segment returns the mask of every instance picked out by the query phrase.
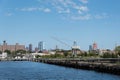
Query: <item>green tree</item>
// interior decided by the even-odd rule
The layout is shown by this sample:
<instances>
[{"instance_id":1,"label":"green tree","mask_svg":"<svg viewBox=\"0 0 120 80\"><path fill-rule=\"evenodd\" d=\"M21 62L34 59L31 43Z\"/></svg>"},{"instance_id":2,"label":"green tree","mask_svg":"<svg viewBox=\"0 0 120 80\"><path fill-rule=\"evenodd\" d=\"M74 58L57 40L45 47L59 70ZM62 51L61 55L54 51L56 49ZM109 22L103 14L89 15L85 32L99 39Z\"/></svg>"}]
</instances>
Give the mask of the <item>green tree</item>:
<instances>
[{"instance_id":1,"label":"green tree","mask_svg":"<svg viewBox=\"0 0 120 80\"><path fill-rule=\"evenodd\" d=\"M120 46L116 46L118 47L115 47L115 53L119 55L120 57Z\"/></svg>"},{"instance_id":2,"label":"green tree","mask_svg":"<svg viewBox=\"0 0 120 80\"><path fill-rule=\"evenodd\" d=\"M5 52L9 55L11 55L11 51L10 50L6 50L3 52Z\"/></svg>"},{"instance_id":3,"label":"green tree","mask_svg":"<svg viewBox=\"0 0 120 80\"><path fill-rule=\"evenodd\" d=\"M87 52L85 52L77 54L77 57L87 57Z\"/></svg>"},{"instance_id":4,"label":"green tree","mask_svg":"<svg viewBox=\"0 0 120 80\"><path fill-rule=\"evenodd\" d=\"M18 56L23 57L24 55L25 53L26 55L26 51L24 50L18 50L16 51L15 52L14 58L16 56Z\"/></svg>"},{"instance_id":5,"label":"green tree","mask_svg":"<svg viewBox=\"0 0 120 80\"><path fill-rule=\"evenodd\" d=\"M120 50L118 53L119 57L120 55Z\"/></svg>"},{"instance_id":6,"label":"green tree","mask_svg":"<svg viewBox=\"0 0 120 80\"><path fill-rule=\"evenodd\" d=\"M26 54L26 50L17 50L16 53L25 54Z\"/></svg>"},{"instance_id":7,"label":"green tree","mask_svg":"<svg viewBox=\"0 0 120 80\"><path fill-rule=\"evenodd\" d=\"M10 50L6 50L3 52L7 53L7 57L11 58L12 57L11 52Z\"/></svg>"},{"instance_id":8,"label":"green tree","mask_svg":"<svg viewBox=\"0 0 120 80\"><path fill-rule=\"evenodd\" d=\"M34 57L39 58L43 56L37 55Z\"/></svg>"},{"instance_id":9,"label":"green tree","mask_svg":"<svg viewBox=\"0 0 120 80\"><path fill-rule=\"evenodd\" d=\"M12 57L14 58L16 55L15 51L12 51L11 54Z\"/></svg>"},{"instance_id":10,"label":"green tree","mask_svg":"<svg viewBox=\"0 0 120 80\"><path fill-rule=\"evenodd\" d=\"M117 58L118 57L117 54L111 53L106 52L106 54L105 52L102 56L102 58Z\"/></svg>"},{"instance_id":11,"label":"green tree","mask_svg":"<svg viewBox=\"0 0 120 80\"><path fill-rule=\"evenodd\" d=\"M97 56L97 54L93 52L88 54L90 56Z\"/></svg>"},{"instance_id":12,"label":"green tree","mask_svg":"<svg viewBox=\"0 0 120 80\"><path fill-rule=\"evenodd\" d=\"M69 53L67 51L66 53L65 51L64 56L67 57Z\"/></svg>"}]
</instances>

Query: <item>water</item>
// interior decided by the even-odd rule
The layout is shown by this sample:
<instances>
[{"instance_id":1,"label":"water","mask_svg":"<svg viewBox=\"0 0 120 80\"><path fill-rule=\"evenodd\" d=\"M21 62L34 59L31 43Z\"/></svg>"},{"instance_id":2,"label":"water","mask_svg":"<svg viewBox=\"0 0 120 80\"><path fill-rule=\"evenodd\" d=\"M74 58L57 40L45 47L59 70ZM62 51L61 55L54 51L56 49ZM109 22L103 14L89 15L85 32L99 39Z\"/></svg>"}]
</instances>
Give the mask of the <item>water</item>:
<instances>
[{"instance_id":1,"label":"water","mask_svg":"<svg viewBox=\"0 0 120 80\"><path fill-rule=\"evenodd\" d=\"M76 69L63 67L52 65L40 63L23 61L24 62L15 62L9 61L11 62L0 62L0 80L120 80L120 76L108 74L100 73L93 71L91 71Z\"/></svg>"}]
</instances>

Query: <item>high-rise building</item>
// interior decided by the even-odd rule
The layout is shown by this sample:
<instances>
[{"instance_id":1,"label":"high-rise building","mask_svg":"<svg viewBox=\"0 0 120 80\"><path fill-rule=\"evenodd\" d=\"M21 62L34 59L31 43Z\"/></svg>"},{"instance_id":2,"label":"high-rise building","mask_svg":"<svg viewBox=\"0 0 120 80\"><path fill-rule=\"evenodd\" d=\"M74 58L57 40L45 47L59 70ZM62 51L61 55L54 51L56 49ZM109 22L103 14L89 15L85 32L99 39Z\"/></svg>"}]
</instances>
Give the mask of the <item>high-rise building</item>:
<instances>
[{"instance_id":1,"label":"high-rise building","mask_svg":"<svg viewBox=\"0 0 120 80\"><path fill-rule=\"evenodd\" d=\"M92 45L89 45L89 51L92 51L93 49Z\"/></svg>"},{"instance_id":2,"label":"high-rise building","mask_svg":"<svg viewBox=\"0 0 120 80\"><path fill-rule=\"evenodd\" d=\"M29 44L29 52L32 52L32 44Z\"/></svg>"},{"instance_id":3,"label":"high-rise building","mask_svg":"<svg viewBox=\"0 0 120 80\"><path fill-rule=\"evenodd\" d=\"M35 52L38 53L39 52L38 47L35 47Z\"/></svg>"},{"instance_id":4,"label":"high-rise building","mask_svg":"<svg viewBox=\"0 0 120 80\"><path fill-rule=\"evenodd\" d=\"M43 41L42 41L38 43L38 50L41 52L43 52L44 46Z\"/></svg>"},{"instance_id":5,"label":"high-rise building","mask_svg":"<svg viewBox=\"0 0 120 80\"><path fill-rule=\"evenodd\" d=\"M29 47L26 47L26 51L29 51Z\"/></svg>"},{"instance_id":6,"label":"high-rise building","mask_svg":"<svg viewBox=\"0 0 120 80\"><path fill-rule=\"evenodd\" d=\"M97 50L97 43L94 42L93 45L93 50Z\"/></svg>"}]
</instances>

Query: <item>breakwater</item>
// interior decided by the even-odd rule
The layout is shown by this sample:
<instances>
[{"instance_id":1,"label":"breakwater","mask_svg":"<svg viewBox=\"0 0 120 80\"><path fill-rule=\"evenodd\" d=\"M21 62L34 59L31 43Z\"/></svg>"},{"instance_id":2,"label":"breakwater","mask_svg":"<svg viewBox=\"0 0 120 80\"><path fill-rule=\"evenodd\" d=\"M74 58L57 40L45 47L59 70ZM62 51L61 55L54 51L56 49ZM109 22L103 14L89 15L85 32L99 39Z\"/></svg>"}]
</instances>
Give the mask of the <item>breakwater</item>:
<instances>
[{"instance_id":1,"label":"breakwater","mask_svg":"<svg viewBox=\"0 0 120 80\"><path fill-rule=\"evenodd\" d=\"M85 59L87 60L83 59L36 59L30 60L36 62L40 62L44 63L57 65L62 66L74 68L78 69L93 70L98 72L109 73L113 74L120 75L120 59L115 58L113 59L114 58L111 58L107 59Z\"/></svg>"},{"instance_id":2,"label":"breakwater","mask_svg":"<svg viewBox=\"0 0 120 80\"><path fill-rule=\"evenodd\" d=\"M106 58L94 59L86 59L72 58L53 59L39 58L40 59L35 58L31 59L32 58L28 59L10 59L0 60L3 61L27 61L38 62L45 63L49 64L62 66L74 68L78 69L93 70L99 72L108 73L113 74L120 75L120 58L108 58L104 59Z\"/></svg>"},{"instance_id":3,"label":"breakwater","mask_svg":"<svg viewBox=\"0 0 120 80\"><path fill-rule=\"evenodd\" d=\"M120 80L120 76L118 75L114 75L101 73L97 73L93 71L83 70L80 69L80 70L69 68L62 67L58 66L51 65L37 62L27 61L1 61L0 64L0 72L1 72L0 76L0 80L107 80L105 79L110 80Z\"/></svg>"}]
</instances>

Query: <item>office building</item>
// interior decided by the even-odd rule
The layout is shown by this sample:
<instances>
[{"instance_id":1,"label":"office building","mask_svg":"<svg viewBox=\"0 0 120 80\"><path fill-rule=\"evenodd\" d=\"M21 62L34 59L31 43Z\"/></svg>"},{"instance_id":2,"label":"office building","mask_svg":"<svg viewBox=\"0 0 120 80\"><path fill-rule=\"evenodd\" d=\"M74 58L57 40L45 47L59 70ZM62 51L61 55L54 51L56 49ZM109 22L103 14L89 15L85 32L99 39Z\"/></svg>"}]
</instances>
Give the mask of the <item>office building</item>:
<instances>
[{"instance_id":1,"label":"office building","mask_svg":"<svg viewBox=\"0 0 120 80\"><path fill-rule=\"evenodd\" d=\"M97 43L94 42L93 45L93 50L97 50Z\"/></svg>"},{"instance_id":2,"label":"office building","mask_svg":"<svg viewBox=\"0 0 120 80\"><path fill-rule=\"evenodd\" d=\"M43 52L44 48L44 46L43 41L42 41L38 43L38 48L39 52Z\"/></svg>"},{"instance_id":3,"label":"office building","mask_svg":"<svg viewBox=\"0 0 120 80\"><path fill-rule=\"evenodd\" d=\"M29 44L29 52L32 52L32 44Z\"/></svg>"},{"instance_id":4,"label":"office building","mask_svg":"<svg viewBox=\"0 0 120 80\"><path fill-rule=\"evenodd\" d=\"M92 45L89 45L89 51L92 51L93 49Z\"/></svg>"}]
</instances>

